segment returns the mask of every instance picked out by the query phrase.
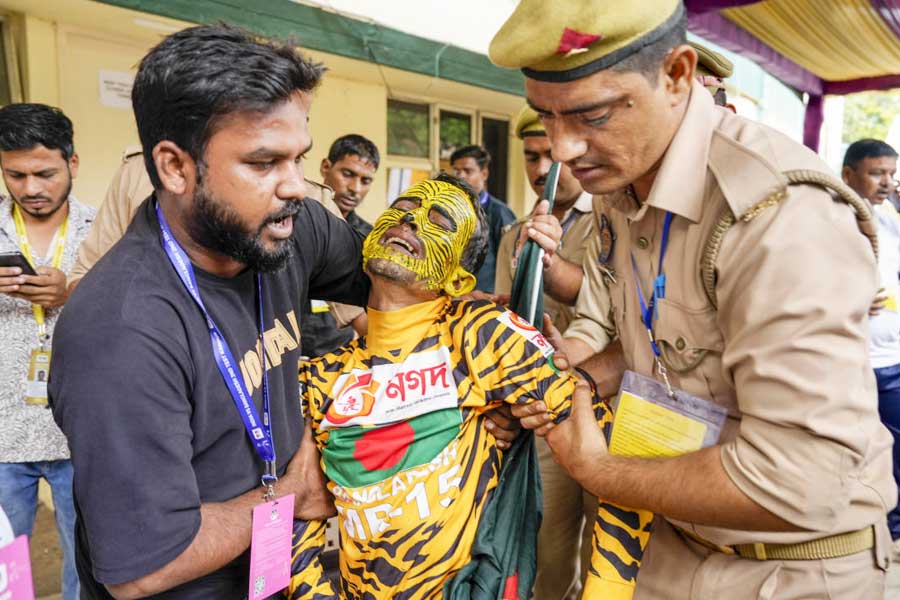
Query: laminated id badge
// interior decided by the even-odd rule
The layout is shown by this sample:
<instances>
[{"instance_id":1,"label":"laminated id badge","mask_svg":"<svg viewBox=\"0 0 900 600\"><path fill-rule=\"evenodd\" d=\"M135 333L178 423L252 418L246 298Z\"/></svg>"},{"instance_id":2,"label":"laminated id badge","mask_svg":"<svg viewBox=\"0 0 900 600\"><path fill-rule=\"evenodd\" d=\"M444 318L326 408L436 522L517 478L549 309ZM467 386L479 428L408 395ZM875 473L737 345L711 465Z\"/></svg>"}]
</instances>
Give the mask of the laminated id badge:
<instances>
[{"instance_id":1,"label":"laminated id badge","mask_svg":"<svg viewBox=\"0 0 900 600\"><path fill-rule=\"evenodd\" d=\"M706 400L677 389L670 395L664 383L631 371L626 371L617 398L613 401L614 420L609 445L610 453L617 456L656 457L675 456L699 450L716 444L728 413L724 408Z\"/></svg>"},{"instance_id":2,"label":"laminated id badge","mask_svg":"<svg viewBox=\"0 0 900 600\"><path fill-rule=\"evenodd\" d=\"M48 406L47 382L49 374L50 358L50 352L45 350L35 349L31 353L28 369L26 376L25 397L26 404L38 406Z\"/></svg>"},{"instance_id":3,"label":"laminated id badge","mask_svg":"<svg viewBox=\"0 0 900 600\"><path fill-rule=\"evenodd\" d=\"M271 596L287 587L290 581L291 554L293 526L293 514L295 498L292 493L276 500L258 505L253 509L250 558L250 570L248 600L259 600Z\"/></svg>"}]
</instances>

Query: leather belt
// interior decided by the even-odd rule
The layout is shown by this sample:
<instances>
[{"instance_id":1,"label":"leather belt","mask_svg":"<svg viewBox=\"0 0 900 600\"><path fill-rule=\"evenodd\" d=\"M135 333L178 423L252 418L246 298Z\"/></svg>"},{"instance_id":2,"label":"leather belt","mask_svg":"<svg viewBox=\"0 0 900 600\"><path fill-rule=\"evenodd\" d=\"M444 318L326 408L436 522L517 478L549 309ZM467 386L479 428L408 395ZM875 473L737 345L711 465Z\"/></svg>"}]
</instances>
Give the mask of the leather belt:
<instances>
[{"instance_id":1,"label":"leather belt","mask_svg":"<svg viewBox=\"0 0 900 600\"><path fill-rule=\"evenodd\" d=\"M711 550L754 560L812 560L836 558L851 555L872 548L875 543L875 535L873 525L856 531L838 534L804 542L792 544L762 543L740 544L728 546L715 544L694 533L670 523L679 534Z\"/></svg>"}]
</instances>

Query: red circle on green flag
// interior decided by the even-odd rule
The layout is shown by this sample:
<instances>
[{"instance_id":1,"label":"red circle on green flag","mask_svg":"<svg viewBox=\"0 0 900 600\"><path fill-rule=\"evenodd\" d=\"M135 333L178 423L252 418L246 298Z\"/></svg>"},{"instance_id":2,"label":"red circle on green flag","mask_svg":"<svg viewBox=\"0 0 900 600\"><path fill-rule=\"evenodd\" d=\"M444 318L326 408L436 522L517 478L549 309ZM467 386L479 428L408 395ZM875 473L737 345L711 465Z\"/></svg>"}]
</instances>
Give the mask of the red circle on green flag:
<instances>
[{"instance_id":1,"label":"red circle on green flag","mask_svg":"<svg viewBox=\"0 0 900 600\"><path fill-rule=\"evenodd\" d=\"M353 456L368 471L389 469L399 464L405 455L409 447L415 440L415 431L409 422L404 421L386 427L376 428L366 432L356 441Z\"/></svg>"}]
</instances>

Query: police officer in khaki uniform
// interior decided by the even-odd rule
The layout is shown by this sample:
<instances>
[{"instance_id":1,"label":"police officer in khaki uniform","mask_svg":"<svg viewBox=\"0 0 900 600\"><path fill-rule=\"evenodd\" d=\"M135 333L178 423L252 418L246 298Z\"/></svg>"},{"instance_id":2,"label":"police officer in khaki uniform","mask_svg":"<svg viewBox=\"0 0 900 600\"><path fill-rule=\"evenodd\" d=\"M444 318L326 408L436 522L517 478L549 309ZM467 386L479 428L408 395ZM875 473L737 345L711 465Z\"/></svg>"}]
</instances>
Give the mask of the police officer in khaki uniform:
<instances>
[{"instance_id":1,"label":"police officer in khaki uniform","mask_svg":"<svg viewBox=\"0 0 900 600\"><path fill-rule=\"evenodd\" d=\"M609 502L651 510L658 514L637 582L636 598L882 598L889 543L884 514L896 500L891 477L890 436L878 421L874 381L866 359L867 308L878 287L869 208L829 174L826 165L813 153L775 131L718 108L694 76L697 54L685 43L685 10L680 1L557 3L523 0L490 45L491 59L503 66L523 68L529 104L541 114L556 159L566 162L586 190L595 194L595 233L586 256L576 313L590 309L600 326L589 335L598 348L618 333L629 370L661 380L664 368L672 386L726 408L728 417L717 445L679 456L652 459L612 456L594 422L585 390L578 392L572 418L557 426L550 425L540 406L516 410L525 425L545 434L557 460L586 488ZM660 274L665 274L664 292L650 312L649 337L637 289L648 299ZM553 236L538 230L531 236L553 251ZM550 288L556 275L553 257L546 272ZM661 351L658 362L650 339Z\"/></svg>"},{"instance_id":2,"label":"police officer in khaki uniform","mask_svg":"<svg viewBox=\"0 0 900 600\"><path fill-rule=\"evenodd\" d=\"M583 362L589 357L602 353L598 358L608 361L613 353L603 341L608 335L615 335L615 330L603 330L603 323L607 321L603 312L604 308L609 306L607 300L601 296L585 294L581 298L581 311L578 319L570 319L571 328L566 331L560 330L568 339L569 360L574 364L590 368L592 364ZM696 42L689 42L698 55L695 78L712 96L715 104L736 112L734 106L728 103L724 80L733 74L733 64L724 56ZM550 293L562 292L559 300L561 304L574 305L583 279L583 270L566 265L566 270L570 280L561 285L550 286ZM618 380L619 377L611 376L608 380Z\"/></svg>"},{"instance_id":3,"label":"police officer in khaki uniform","mask_svg":"<svg viewBox=\"0 0 900 600\"><path fill-rule=\"evenodd\" d=\"M590 542L593 524L597 512L596 499L586 493L553 459L551 449L538 437L537 445L543 490L543 516L537 544L537 571L533 596L545 600L574 600L580 596L583 577L590 562ZM553 213L561 224L562 236L557 257L580 266L592 230L591 195L584 191L567 166L561 165ZM551 164L550 145L543 126L536 112L525 105L518 115L514 132L523 142L526 174L533 191L541 197ZM516 248L522 224L528 219L521 219L503 235L498 249L495 285L495 294L510 294L514 277ZM558 330L564 331L573 317L574 308L545 295L544 308Z\"/></svg>"}]
</instances>

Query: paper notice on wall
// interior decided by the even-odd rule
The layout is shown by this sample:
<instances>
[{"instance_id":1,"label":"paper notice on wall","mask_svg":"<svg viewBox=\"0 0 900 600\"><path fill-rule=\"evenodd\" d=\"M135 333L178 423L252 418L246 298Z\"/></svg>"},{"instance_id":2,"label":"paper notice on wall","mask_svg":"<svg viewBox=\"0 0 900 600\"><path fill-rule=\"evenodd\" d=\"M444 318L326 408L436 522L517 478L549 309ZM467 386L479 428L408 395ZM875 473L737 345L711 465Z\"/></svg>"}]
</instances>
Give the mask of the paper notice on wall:
<instances>
[{"instance_id":1,"label":"paper notice on wall","mask_svg":"<svg viewBox=\"0 0 900 600\"><path fill-rule=\"evenodd\" d=\"M102 105L114 108L132 109L131 92L134 80L134 75L129 72L125 72L106 70L99 70L99 78L100 100Z\"/></svg>"}]
</instances>

